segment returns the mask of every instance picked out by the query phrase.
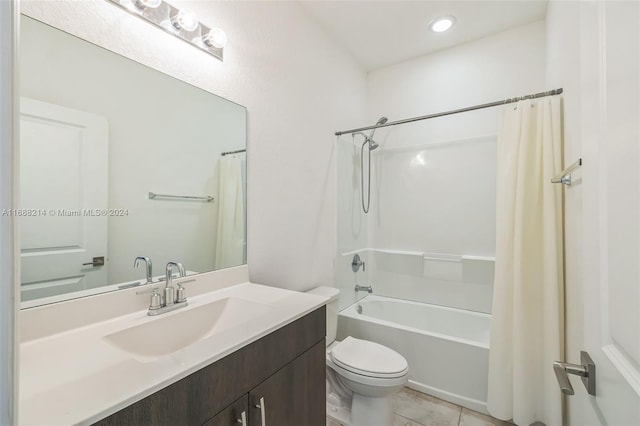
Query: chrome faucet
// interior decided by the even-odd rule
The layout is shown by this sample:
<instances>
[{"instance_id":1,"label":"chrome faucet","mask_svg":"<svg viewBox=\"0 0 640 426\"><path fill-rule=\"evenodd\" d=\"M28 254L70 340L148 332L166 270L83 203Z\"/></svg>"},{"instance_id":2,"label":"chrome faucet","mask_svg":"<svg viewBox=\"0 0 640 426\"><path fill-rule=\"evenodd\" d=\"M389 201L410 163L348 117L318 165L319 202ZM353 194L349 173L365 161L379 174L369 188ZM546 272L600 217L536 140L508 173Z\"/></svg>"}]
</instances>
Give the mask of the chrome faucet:
<instances>
[{"instance_id":1,"label":"chrome faucet","mask_svg":"<svg viewBox=\"0 0 640 426\"><path fill-rule=\"evenodd\" d=\"M168 262L166 266L165 275L165 287L161 296L158 285L147 290L136 292L136 294L143 294L152 293L151 300L148 311L148 315L153 316L158 315L184 307L188 305L185 294L185 290L182 284L189 282L195 281L195 279L183 281L177 283L178 288L176 293L173 283L173 269L176 268L180 277L186 276L184 266L179 262Z\"/></svg>"},{"instance_id":2,"label":"chrome faucet","mask_svg":"<svg viewBox=\"0 0 640 426\"><path fill-rule=\"evenodd\" d=\"M145 256L140 256L135 258L134 262L134 266L135 268L139 267L140 263L140 261L144 261L145 262L146 270L146 284L148 284L152 283L152 262L150 258Z\"/></svg>"},{"instance_id":3,"label":"chrome faucet","mask_svg":"<svg viewBox=\"0 0 640 426\"><path fill-rule=\"evenodd\" d=\"M364 291L368 292L369 293L373 293L373 290L371 285L367 286L361 286L356 284L355 287L355 292Z\"/></svg>"},{"instance_id":4,"label":"chrome faucet","mask_svg":"<svg viewBox=\"0 0 640 426\"><path fill-rule=\"evenodd\" d=\"M163 301L164 306L170 306L174 304L177 300L174 296L174 289L172 281L173 277L173 268L176 267L178 271L180 277L185 276L185 270L183 266L180 262L168 262L166 266L165 275L165 285Z\"/></svg>"}]
</instances>

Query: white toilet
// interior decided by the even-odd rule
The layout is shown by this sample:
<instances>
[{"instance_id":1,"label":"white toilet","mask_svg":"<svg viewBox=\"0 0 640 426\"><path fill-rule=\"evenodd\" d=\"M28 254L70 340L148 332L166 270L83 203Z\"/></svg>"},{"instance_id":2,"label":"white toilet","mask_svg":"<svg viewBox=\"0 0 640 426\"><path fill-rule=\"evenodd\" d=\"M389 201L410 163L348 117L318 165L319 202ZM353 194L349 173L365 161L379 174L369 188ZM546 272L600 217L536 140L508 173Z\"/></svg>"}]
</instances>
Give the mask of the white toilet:
<instances>
[{"instance_id":1,"label":"white toilet","mask_svg":"<svg viewBox=\"0 0 640 426\"><path fill-rule=\"evenodd\" d=\"M403 356L389 348L374 342L348 337L340 342L336 341L339 290L331 287L318 287L308 292L329 298L326 314L327 328L326 333L327 354L326 358L327 372L327 414L345 425L352 426L393 426L393 395L408 382L408 364Z\"/></svg>"}]
</instances>

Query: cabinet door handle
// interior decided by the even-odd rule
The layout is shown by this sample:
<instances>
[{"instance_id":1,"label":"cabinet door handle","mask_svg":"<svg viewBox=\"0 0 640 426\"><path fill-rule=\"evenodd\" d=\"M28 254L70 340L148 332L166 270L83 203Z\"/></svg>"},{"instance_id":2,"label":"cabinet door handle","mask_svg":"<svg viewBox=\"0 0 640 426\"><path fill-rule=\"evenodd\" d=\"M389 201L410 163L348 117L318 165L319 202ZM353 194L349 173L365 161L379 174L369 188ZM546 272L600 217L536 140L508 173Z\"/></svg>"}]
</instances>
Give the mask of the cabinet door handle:
<instances>
[{"instance_id":1,"label":"cabinet door handle","mask_svg":"<svg viewBox=\"0 0 640 426\"><path fill-rule=\"evenodd\" d=\"M264 397L261 397L258 404L255 405L255 408L260 408L261 414L261 426L266 426L266 411Z\"/></svg>"},{"instance_id":2,"label":"cabinet door handle","mask_svg":"<svg viewBox=\"0 0 640 426\"><path fill-rule=\"evenodd\" d=\"M237 423L241 423L242 426L247 426L246 416L246 412L244 410L241 414L241 418L239 419L237 419Z\"/></svg>"}]
</instances>

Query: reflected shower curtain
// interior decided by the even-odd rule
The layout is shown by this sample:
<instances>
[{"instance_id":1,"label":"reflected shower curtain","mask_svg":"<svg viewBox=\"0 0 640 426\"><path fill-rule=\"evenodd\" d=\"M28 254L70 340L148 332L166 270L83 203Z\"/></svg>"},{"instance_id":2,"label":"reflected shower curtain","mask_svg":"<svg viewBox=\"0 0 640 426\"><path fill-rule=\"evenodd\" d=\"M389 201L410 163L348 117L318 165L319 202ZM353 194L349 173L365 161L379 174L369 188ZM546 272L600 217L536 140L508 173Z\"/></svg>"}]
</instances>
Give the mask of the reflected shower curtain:
<instances>
[{"instance_id":1,"label":"reflected shower curtain","mask_svg":"<svg viewBox=\"0 0 640 426\"><path fill-rule=\"evenodd\" d=\"M564 360L564 295L563 262L562 185L549 183L552 176L562 170L562 117L560 96L522 101L506 107L498 139L496 258L489 361L488 411L495 417L506 420L511 419L518 425L524 426L539 421L549 426L562 425L561 394L553 372L552 364L553 360Z\"/></svg>"},{"instance_id":2,"label":"reflected shower curtain","mask_svg":"<svg viewBox=\"0 0 640 426\"><path fill-rule=\"evenodd\" d=\"M245 264L245 201L243 179L243 160L235 156L228 155L220 158L219 163L218 219L215 262L216 269Z\"/></svg>"}]
</instances>

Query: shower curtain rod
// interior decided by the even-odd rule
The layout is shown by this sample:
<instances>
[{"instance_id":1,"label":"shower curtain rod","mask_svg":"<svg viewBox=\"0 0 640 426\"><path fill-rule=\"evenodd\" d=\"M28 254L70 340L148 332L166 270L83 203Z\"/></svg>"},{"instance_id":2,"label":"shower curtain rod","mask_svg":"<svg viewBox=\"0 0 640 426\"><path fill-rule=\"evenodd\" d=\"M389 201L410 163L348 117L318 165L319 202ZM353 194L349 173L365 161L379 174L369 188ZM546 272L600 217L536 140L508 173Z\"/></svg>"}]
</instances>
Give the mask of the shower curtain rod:
<instances>
[{"instance_id":1,"label":"shower curtain rod","mask_svg":"<svg viewBox=\"0 0 640 426\"><path fill-rule=\"evenodd\" d=\"M502 100L449 111L432 114L389 122L378 125L374 125L342 131L335 132L335 136L339 136L345 134L361 132L362 131L403 124L422 120L440 117L460 113L497 106L503 105L527 99L532 99L561 94L564 90L561 88L548 91Z\"/></svg>"}]
</instances>

